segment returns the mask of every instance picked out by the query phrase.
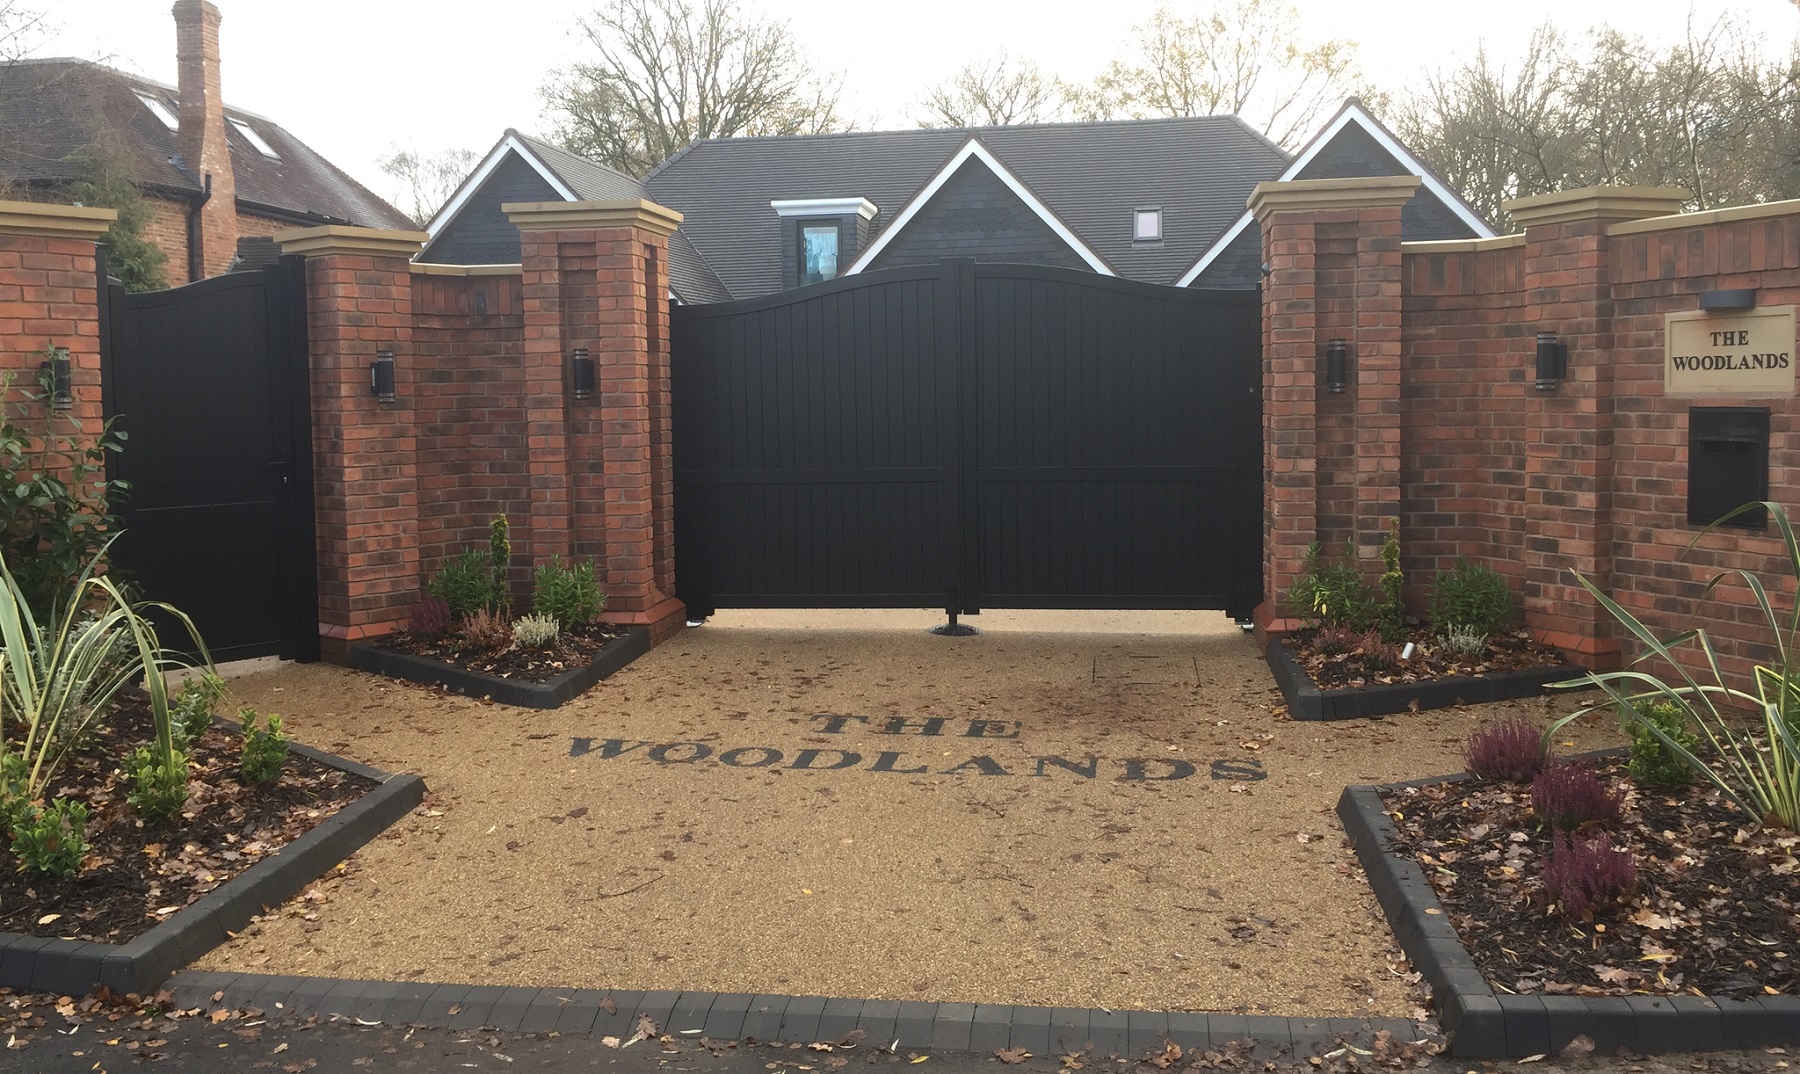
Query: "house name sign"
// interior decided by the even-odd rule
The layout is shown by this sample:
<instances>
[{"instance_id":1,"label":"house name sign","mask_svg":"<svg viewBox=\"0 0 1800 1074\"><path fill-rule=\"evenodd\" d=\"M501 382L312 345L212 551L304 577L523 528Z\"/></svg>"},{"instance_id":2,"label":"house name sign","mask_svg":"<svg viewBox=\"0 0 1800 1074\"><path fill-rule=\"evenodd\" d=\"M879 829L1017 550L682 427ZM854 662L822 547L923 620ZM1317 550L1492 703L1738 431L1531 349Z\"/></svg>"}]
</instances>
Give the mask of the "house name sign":
<instances>
[{"instance_id":1,"label":"house name sign","mask_svg":"<svg viewBox=\"0 0 1800 1074\"><path fill-rule=\"evenodd\" d=\"M1796 325L1795 306L1727 312L1692 311L1666 314L1665 395L1672 397L1715 397L1760 398L1791 397L1796 393Z\"/></svg>"}]
</instances>

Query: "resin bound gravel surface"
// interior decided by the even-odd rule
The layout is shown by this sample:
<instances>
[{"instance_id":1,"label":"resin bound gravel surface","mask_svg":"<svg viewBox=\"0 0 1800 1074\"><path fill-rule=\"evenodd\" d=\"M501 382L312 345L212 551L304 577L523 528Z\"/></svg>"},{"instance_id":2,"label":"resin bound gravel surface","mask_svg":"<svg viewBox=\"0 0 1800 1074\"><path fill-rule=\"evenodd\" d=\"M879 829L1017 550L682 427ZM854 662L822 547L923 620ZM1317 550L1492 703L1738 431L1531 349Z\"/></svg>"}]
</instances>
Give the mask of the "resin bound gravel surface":
<instances>
[{"instance_id":1,"label":"resin bound gravel surface","mask_svg":"<svg viewBox=\"0 0 1800 1074\"><path fill-rule=\"evenodd\" d=\"M1255 643L1218 613L986 613L979 637L948 639L924 633L942 617L920 612L727 614L673 638L561 710L517 710L323 665L291 666L233 681L233 701L283 711L300 740L379 766L421 773L434 796L331 877L203 959L200 969L404 980L683 990L1323 1016L1414 1016L1418 999L1332 810L1345 784L1396 782L1460 769L1462 741L1479 723L1522 714L1543 721L1580 703L1555 697L1332 724L1290 722ZM1617 745L1615 729L1600 720L1563 735L1571 750Z\"/></svg>"}]
</instances>

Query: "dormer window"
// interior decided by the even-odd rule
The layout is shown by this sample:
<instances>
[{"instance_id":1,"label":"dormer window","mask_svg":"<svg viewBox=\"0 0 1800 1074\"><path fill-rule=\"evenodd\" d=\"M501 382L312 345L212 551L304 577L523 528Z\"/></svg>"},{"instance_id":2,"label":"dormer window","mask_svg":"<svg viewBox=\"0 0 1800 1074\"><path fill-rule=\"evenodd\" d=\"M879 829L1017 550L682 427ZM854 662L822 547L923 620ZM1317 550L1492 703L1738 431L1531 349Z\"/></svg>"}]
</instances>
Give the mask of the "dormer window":
<instances>
[{"instance_id":1,"label":"dormer window","mask_svg":"<svg viewBox=\"0 0 1800 1074\"><path fill-rule=\"evenodd\" d=\"M840 228L836 223L826 224L802 224L800 230L799 255L799 281L801 285L823 282L838 276L839 262Z\"/></svg>"},{"instance_id":2,"label":"dormer window","mask_svg":"<svg viewBox=\"0 0 1800 1074\"><path fill-rule=\"evenodd\" d=\"M1154 242L1161 241L1163 237L1162 220L1162 211L1160 207L1134 209L1133 242Z\"/></svg>"}]
</instances>

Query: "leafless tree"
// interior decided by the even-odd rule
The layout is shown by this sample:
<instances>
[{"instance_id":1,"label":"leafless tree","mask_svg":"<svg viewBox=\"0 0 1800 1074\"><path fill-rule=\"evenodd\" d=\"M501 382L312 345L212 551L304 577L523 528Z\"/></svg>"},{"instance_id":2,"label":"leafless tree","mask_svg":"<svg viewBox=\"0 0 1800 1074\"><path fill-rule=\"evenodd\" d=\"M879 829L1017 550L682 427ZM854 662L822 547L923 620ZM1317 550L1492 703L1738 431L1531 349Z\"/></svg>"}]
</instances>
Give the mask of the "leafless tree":
<instances>
[{"instance_id":1,"label":"leafless tree","mask_svg":"<svg viewBox=\"0 0 1800 1074\"><path fill-rule=\"evenodd\" d=\"M750 135L818 133L845 127L837 111L842 79L819 75L803 58L787 24L744 11L734 0L610 0L578 23L592 56L559 73L541 90L557 137L565 147L633 175L643 174L696 139Z\"/></svg>"},{"instance_id":2,"label":"leafless tree","mask_svg":"<svg viewBox=\"0 0 1800 1074\"><path fill-rule=\"evenodd\" d=\"M1458 68L1432 76L1424 92L1403 103L1392 117L1403 139L1490 219L1505 224L1504 200L1594 184L1675 186L1689 191L1695 209L1800 196L1800 50L1780 62L1764 61L1754 43L1732 21L1722 20L1704 31L1692 30L1683 42L1659 53L1642 40L1602 27L1574 42L1547 25L1536 32L1526 53L1512 70L1496 64L1482 51Z\"/></svg>"},{"instance_id":3,"label":"leafless tree","mask_svg":"<svg viewBox=\"0 0 1800 1074\"><path fill-rule=\"evenodd\" d=\"M1303 41L1297 12L1283 0L1204 0L1185 10L1166 4L1158 8L1148 23L1133 28L1124 57L1114 60L1092 85L1077 93L1073 111L1082 118L1181 116L1236 114L1278 143L1292 147L1313 131L1323 113L1357 91L1353 42L1336 39L1308 43Z\"/></svg>"},{"instance_id":4,"label":"leafless tree","mask_svg":"<svg viewBox=\"0 0 1800 1074\"><path fill-rule=\"evenodd\" d=\"M401 209L422 228L455 191L479 159L479 154L469 149L452 148L429 154L422 153L415 147L390 146L390 152L377 161L381 170L399 183Z\"/></svg>"},{"instance_id":5,"label":"leafless tree","mask_svg":"<svg viewBox=\"0 0 1800 1074\"><path fill-rule=\"evenodd\" d=\"M1001 51L987 58L971 61L953 75L929 89L921 104L924 114L918 121L921 127L952 127L995 126L1048 122L1062 119L1068 98L1064 86L1055 76L1045 74L1036 64Z\"/></svg>"}]
</instances>

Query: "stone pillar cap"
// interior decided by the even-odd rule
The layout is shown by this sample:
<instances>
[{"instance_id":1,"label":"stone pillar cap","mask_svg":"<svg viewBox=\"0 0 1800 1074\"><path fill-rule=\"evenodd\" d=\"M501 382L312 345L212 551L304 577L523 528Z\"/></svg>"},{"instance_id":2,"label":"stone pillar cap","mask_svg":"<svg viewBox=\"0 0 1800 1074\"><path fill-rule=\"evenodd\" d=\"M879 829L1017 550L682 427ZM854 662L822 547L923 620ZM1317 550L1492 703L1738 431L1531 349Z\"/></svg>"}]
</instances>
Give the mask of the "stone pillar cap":
<instances>
[{"instance_id":1,"label":"stone pillar cap","mask_svg":"<svg viewBox=\"0 0 1800 1074\"><path fill-rule=\"evenodd\" d=\"M299 254L311 257L350 255L409 259L418 253L430 237L427 232L374 229L339 225L326 225L277 231L272 237L285 254Z\"/></svg>"},{"instance_id":2,"label":"stone pillar cap","mask_svg":"<svg viewBox=\"0 0 1800 1074\"><path fill-rule=\"evenodd\" d=\"M0 201L0 235L25 235L75 239L96 240L109 229L117 218L117 212L111 209L36 202Z\"/></svg>"},{"instance_id":3,"label":"stone pillar cap","mask_svg":"<svg viewBox=\"0 0 1800 1074\"><path fill-rule=\"evenodd\" d=\"M1502 207L1517 225L1523 228L1583 220L1614 221L1633 220L1679 214L1689 195L1685 189L1669 187L1627 186L1591 186L1572 190L1547 193L1503 202Z\"/></svg>"},{"instance_id":4,"label":"stone pillar cap","mask_svg":"<svg viewBox=\"0 0 1800 1074\"><path fill-rule=\"evenodd\" d=\"M620 228L638 228L666 236L673 233L685 217L681 213L645 199L625 199L602 201L506 203L500 207L521 232Z\"/></svg>"},{"instance_id":5,"label":"stone pillar cap","mask_svg":"<svg viewBox=\"0 0 1800 1074\"><path fill-rule=\"evenodd\" d=\"M1256 185L1246 203L1258 222L1277 212L1307 212L1394 206L1402 206L1413 197L1423 180L1417 175L1305 180L1266 181Z\"/></svg>"}]
</instances>

